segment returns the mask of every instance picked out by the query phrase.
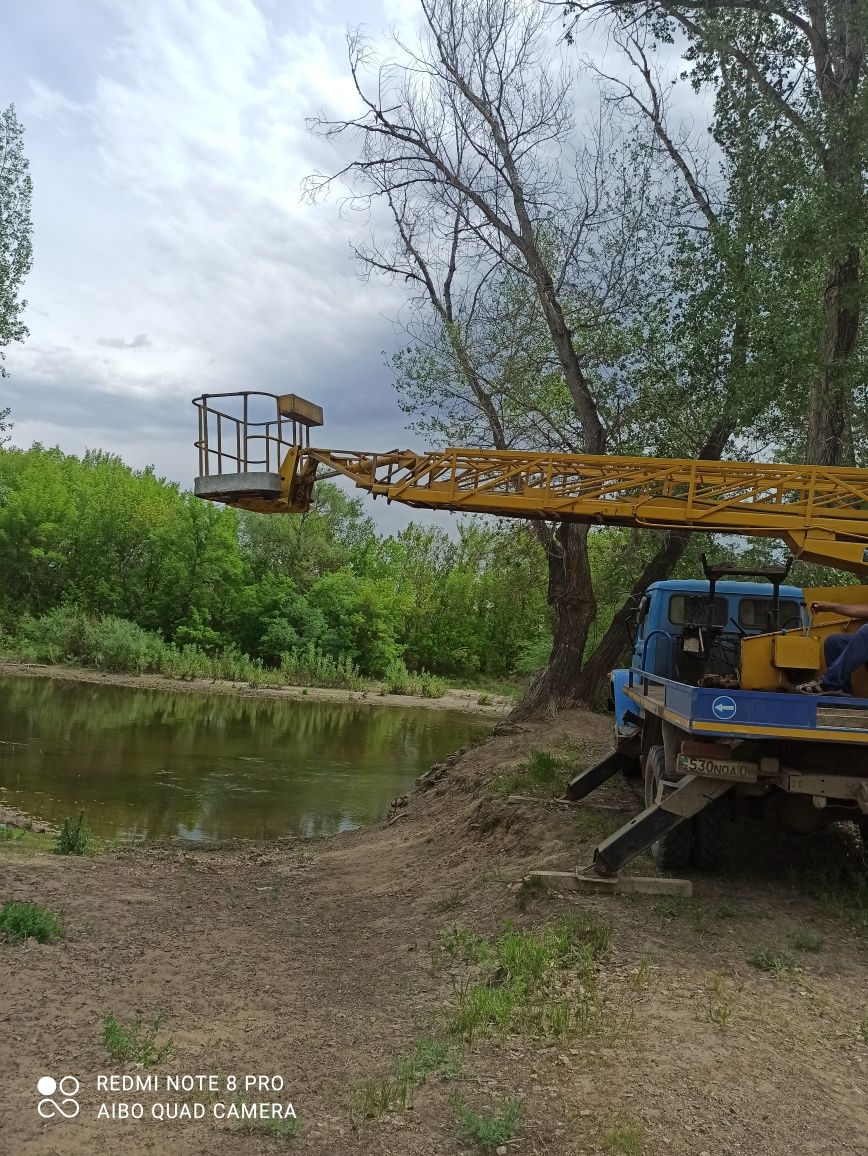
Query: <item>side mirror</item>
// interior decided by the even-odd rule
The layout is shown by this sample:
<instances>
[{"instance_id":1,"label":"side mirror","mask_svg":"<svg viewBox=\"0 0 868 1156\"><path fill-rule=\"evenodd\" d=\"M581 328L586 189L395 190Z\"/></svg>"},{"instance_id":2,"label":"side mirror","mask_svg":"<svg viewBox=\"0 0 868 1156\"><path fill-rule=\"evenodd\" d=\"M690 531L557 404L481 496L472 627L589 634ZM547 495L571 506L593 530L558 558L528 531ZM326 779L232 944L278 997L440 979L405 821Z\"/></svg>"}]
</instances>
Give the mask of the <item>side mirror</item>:
<instances>
[{"instance_id":1,"label":"side mirror","mask_svg":"<svg viewBox=\"0 0 868 1156\"><path fill-rule=\"evenodd\" d=\"M642 626L647 616L650 605L650 598L646 595L642 595L634 605L631 610L630 617L628 621L628 634L631 647L635 646L638 637Z\"/></svg>"}]
</instances>

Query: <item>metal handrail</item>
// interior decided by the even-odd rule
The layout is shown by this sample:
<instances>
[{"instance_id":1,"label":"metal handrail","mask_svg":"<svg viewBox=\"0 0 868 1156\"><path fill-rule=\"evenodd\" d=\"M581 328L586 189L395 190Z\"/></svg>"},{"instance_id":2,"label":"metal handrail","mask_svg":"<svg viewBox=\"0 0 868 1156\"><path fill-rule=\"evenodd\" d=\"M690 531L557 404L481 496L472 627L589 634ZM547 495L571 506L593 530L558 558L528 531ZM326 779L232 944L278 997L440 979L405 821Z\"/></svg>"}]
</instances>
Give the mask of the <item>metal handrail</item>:
<instances>
[{"instance_id":1,"label":"metal handrail","mask_svg":"<svg viewBox=\"0 0 868 1156\"><path fill-rule=\"evenodd\" d=\"M267 472L278 471L287 452L295 445L309 446L309 428L303 423L281 415L278 396L264 391L234 391L224 393L204 394L192 401L198 412L199 436L195 444L199 454L199 476L254 472L261 469ZM270 398L274 403L275 417L264 421L250 421L250 397ZM225 398L241 399L242 412L240 416L217 408L212 403L214 399Z\"/></svg>"}]
</instances>

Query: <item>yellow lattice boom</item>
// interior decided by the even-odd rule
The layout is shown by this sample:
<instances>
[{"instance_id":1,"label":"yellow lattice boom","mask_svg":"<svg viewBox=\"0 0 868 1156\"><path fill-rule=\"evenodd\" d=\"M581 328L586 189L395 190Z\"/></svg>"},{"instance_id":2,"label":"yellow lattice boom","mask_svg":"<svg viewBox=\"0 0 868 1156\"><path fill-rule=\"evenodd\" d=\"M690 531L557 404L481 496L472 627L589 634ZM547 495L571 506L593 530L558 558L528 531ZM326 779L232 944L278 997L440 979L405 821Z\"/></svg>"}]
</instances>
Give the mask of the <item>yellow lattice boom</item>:
<instances>
[{"instance_id":1,"label":"yellow lattice boom","mask_svg":"<svg viewBox=\"0 0 868 1156\"><path fill-rule=\"evenodd\" d=\"M309 509L316 479L339 474L373 495L419 508L485 513L499 516L779 538L800 558L868 574L868 470L848 468L459 448L430 452L397 451L373 453L311 448L308 431L322 422L321 409L291 395L275 398L277 416L266 422L249 421L250 401L244 400L244 414L214 408L215 398L272 397L268 395L208 395L196 400L200 421L200 475L195 482L198 496L261 512L302 513Z\"/></svg>"}]
</instances>

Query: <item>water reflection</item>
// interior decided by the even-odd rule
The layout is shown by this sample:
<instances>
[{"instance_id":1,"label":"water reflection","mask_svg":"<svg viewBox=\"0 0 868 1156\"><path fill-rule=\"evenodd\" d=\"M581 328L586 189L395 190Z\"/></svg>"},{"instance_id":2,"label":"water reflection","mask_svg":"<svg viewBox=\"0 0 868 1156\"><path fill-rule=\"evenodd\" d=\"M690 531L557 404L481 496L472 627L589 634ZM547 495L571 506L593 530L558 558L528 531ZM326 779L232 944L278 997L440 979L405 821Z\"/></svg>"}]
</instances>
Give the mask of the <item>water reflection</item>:
<instances>
[{"instance_id":1,"label":"water reflection","mask_svg":"<svg viewBox=\"0 0 868 1156\"><path fill-rule=\"evenodd\" d=\"M186 694L36 679L0 678L0 801L56 823L83 805L94 830L100 835L160 838L178 835L188 839L245 837L267 839L289 833L325 834L362 825L382 815L390 799L403 790L421 770L488 729L479 719L451 712L304 701L295 702Z\"/></svg>"}]
</instances>

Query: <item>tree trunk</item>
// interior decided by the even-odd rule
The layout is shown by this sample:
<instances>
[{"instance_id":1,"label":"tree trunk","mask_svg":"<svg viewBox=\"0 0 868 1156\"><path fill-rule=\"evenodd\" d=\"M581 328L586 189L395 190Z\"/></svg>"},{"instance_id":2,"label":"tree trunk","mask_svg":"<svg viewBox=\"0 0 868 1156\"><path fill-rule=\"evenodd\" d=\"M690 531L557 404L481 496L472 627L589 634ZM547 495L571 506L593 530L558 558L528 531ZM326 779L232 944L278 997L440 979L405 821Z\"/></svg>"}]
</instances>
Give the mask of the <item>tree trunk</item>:
<instances>
[{"instance_id":1,"label":"tree trunk","mask_svg":"<svg viewBox=\"0 0 868 1156\"><path fill-rule=\"evenodd\" d=\"M510 714L510 722L552 716L557 710L582 705L597 710L605 697L606 677L627 646L629 621L634 601L651 583L666 579L682 555L691 536L687 532L666 532L660 547L635 581L629 594L591 656L583 663L588 634L597 611L587 551L588 526L562 523L554 535L539 522L534 527L546 551L549 574L548 600L555 610L556 620L555 635L549 666L535 676L523 699ZM701 460L716 460L720 458L732 432L731 426L723 419L714 425L696 456ZM743 326L737 322L733 339L733 361L740 362L744 353Z\"/></svg>"},{"instance_id":2,"label":"tree trunk","mask_svg":"<svg viewBox=\"0 0 868 1156\"><path fill-rule=\"evenodd\" d=\"M859 284L860 254L857 246L850 246L842 259L834 263L827 279L824 298L825 328L821 353L821 370L810 399L805 448L805 462L818 465L841 465L844 459L846 435L850 406L847 378L857 339L859 322Z\"/></svg>"},{"instance_id":3,"label":"tree trunk","mask_svg":"<svg viewBox=\"0 0 868 1156\"><path fill-rule=\"evenodd\" d=\"M577 683L582 667L583 653L596 608L587 550L588 525L562 522L554 533L541 524L535 527L546 551L548 570L548 601L556 613L553 645L548 665L535 676L524 697L509 715L510 721L522 721L530 718L551 717L559 710L575 705Z\"/></svg>"},{"instance_id":4,"label":"tree trunk","mask_svg":"<svg viewBox=\"0 0 868 1156\"><path fill-rule=\"evenodd\" d=\"M666 533L663 544L643 570L597 646L582 668L575 682L575 703L598 710L604 703L609 672L615 667L630 644L629 629L635 600L642 595L650 584L668 578L673 568L681 557L691 536L683 532Z\"/></svg>"}]
</instances>

